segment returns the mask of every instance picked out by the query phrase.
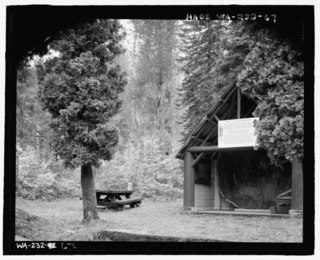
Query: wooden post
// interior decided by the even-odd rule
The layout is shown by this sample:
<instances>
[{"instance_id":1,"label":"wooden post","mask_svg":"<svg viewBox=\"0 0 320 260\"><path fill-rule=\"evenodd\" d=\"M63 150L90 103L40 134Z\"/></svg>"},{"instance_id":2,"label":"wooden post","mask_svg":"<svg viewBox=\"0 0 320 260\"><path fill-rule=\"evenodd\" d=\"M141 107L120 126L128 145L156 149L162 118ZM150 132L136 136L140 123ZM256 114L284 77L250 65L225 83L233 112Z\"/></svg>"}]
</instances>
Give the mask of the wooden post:
<instances>
[{"instance_id":1,"label":"wooden post","mask_svg":"<svg viewBox=\"0 0 320 260\"><path fill-rule=\"evenodd\" d=\"M291 201L292 199L291 205L291 209L294 210L303 210L303 175L302 162L298 159L294 159L292 162L292 184Z\"/></svg>"},{"instance_id":2,"label":"wooden post","mask_svg":"<svg viewBox=\"0 0 320 260\"><path fill-rule=\"evenodd\" d=\"M193 159L192 153L188 152L185 153L184 164L184 208L188 209L186 208L194 207L194 177L194 169L192 165Z\"/></svg>"},{"instance_id":3,"label":"wooden post","mask_svg":"<svg viewBox=\"0 0 320 260\"><path fill-rule=\"evenodd\" d=\"M237 119L240 119L241 115L241 92L239 86L237 89Z\"/></svg>"},{"instance_id":4,"label":"wooden post","mask_svg":"<svg viewBox=\"0 0 320 260\"><path fill-rule=\"evenodd\" d=\"M217 172L217 160L212 160L211 171L211 173L214 177L214 209L219 210L221 209L221 202L219 190L219 180Z\"/></svg>"}]
</instances>

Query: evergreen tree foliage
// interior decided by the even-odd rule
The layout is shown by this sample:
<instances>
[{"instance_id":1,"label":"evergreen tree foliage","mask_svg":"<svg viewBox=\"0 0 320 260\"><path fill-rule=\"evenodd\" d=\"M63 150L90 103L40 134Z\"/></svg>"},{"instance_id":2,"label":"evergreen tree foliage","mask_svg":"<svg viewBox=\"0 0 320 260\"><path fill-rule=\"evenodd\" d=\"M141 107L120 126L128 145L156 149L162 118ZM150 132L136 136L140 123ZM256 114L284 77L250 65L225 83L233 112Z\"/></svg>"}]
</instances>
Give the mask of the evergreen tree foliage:
<instances>
[{"instance_id":1,"label":"evergreen tree foliage","mask_svg":"<svg viewBox=\"0 0 320 260\"><path fill-rule=\"evenodd\" d=\"M44 107L52 114L52 121L51 126L56 134L52 144L57 155L64 160L66 166L73 168L83 165L90 164L97 167L100 159L105 160L110 160L115 146L118 140L117 130L108 124L109 118L117 112L121 105L118 95L123 89L126 83L124 74L120 73L120 67L111 65L114 58L123 52L119 42L122 38L120 31L120 24L116 21L98 20L91 24L87 23L60 33L57 39L50 44L51 49L59 52L59 56L47 60L42 66L38 65L39 77L41 81L40 98Z\"/></svg>"},{"instance_id":2,"label":"evergreen tree foliage","mask_svg":"<svg viewBox=\"0 0 320 260\"><path fill-rule=\"evenodd\" d=\"M156 131L161 137L163 143L163 149L171 153L172 147L171 139L173 135L173 128L175 124L174 119L175 111L174 104L176 92L176 77L175 73L176 69L175 61L176 21L168 20L133 20L135 38L134 55L134 67L133 88L129 96L132 101L135 112L136 123L137 129L144 129L152 135Z\"/></svg>"},{"instance_id":3,"label":"evergreen tree foliage","mask_svg":"<svg viewBox=\"0 0 320 260\"><path fill-rule=\"evenodd\" d=\"M254 45L251 51L246 58L242 72L238 76L238 85L244 93L256 100L258 105L253 115L260 118L258 142L260 146L268 151L268 154L273 164L281 165L287 160L291 161L295 158L303 159L304 124L304 68L303 57L301 53L293 48L288 41L279 40L271 31L265 29L258 32L254 37Z\"/></svg>"},{"instance_id":4,"label":"evergreen tree foliage","mask_svg":"<svg viewBox=\"0 0 320 260\"><path fill-rule=\"evenodd\" d=\"M119 95L123 90L126 83L125 74L120 72L120 66L114 66L113 62L116 57L124 51L119 43L123 36L119 22L114 20L97 20L93 23L85 23L61 32L49 47L58 53L57 56L38 65L38 73L41 85L40 92L40 99L44 108L48 110L52 116L51 127L54 131L53 148L57 156L63 159L65 166L71 168L81 166L81 180L83 207L83 222L86 223L99 218L96 205L96 194L92 166L99 167L102 160L111 160L118 141L118 130L109 124L110 119L119 109L121 105Z\"/></svg>"},{"instance_id":5,"label":"evergreen tree foliage","mask_svg":"<svg viewBox=\"0 0 320 260\"><path fill-rule=\"evenodd\" d=\"M39 111L39 104L36 103L34 98L36 97L37 93L36 85L37 81L36 77L31 68L26 66L22 66L22 68L17 71L17 104L16 102L17 108L17 136L18 140L26 137L30 133L36 134L34 122L31 121L31 117L35 111Z\"/></svg>"},{"instance_id":6,"label":"evergreen tree foliage","mask_svg":"<svg viewBox=\"0 0 320 260\"><path fill-rule=\"evenodd\" d=\"M39 86L35 68L26 62L23 62L17 71L17 97L16 108L17 136L17 143L19 147L24 149L31 147L39 150L40 146L46 146L47 149L50 138L50 128L47 126L50 121L50 114L42 110L38 95Z\"/></svg>"},{"instance_id":7,"label":"evergreen tree foliage","mask_svg":"<svg viewBox=\"0 0 320 260\"><path fill-rule=\"evenodd\" d=\"M218 100L219 96L227 86L229 86L236 78L243 65L243 62L249 50L248 35L244 32L248 29L240 22L234 23L219 21L213 21L209 22L203 21L186 21L181 25L179 34L181 42L181 50L182 54L179 60L182 66L182 71L186 74L180 89L180 106L186 108L185 114L182 119L184 126L184 142L187 137L189 132L192 131L206 113Z\"/></svg>"}]
</instances>

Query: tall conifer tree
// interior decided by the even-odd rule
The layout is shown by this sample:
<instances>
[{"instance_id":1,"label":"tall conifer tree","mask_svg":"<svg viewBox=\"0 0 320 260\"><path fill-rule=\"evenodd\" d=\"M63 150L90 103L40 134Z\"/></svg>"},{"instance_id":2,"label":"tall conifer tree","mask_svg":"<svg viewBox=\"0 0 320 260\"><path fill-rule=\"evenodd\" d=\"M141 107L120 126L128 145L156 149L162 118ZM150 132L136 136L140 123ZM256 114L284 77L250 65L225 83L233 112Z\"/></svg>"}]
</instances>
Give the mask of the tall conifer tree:
<instances>
[{"instance_id":1,"label":"tall conifer tree","mask_svg":"<svg viewBox=\"0 0 320 260\"><path fill-rule=\"evenodd\" d=\"M117 130L108 124L109 119L119 110L121 103L118 96L126 84L125 75L120 72L120 67L113 64L114 59L124 51L119 43L123 36L119 22L115 20L97 20L92 23L85 23L61 32L50 45L50 49L58 52L58 56L47 60L42 66L38 65L38 73L41 85L40 96L43 106L52 114L52 121L51 126L55 133L53 144L54 150L59 157L64 160L65 166L70 168L81 167L81 180L83 204L83 221L88 222L92 219L97 219L96 197L92 170L92 166L96 167L100 166L100 160L111 160L118 138Z\"/></svg>"},{"instance_id":2,"label":"tall conifer tree","mask_svg":"<svg viewBox=\"0 0 320 260\"><path fill-rule=\"evenodd\" d=\"M179 60L185 75L182 86L180 89L180 106L186 109L182 120L185 128L184 135L184 140L199 122L206 113L217 101L222 91L231 84L236 78L243 65L243 62L249 50L248 34L244 33L246 30L242 23L234 23L219 21L186 21L180 27L179 37L181 42L181 50L182 54Z\"/></svg>"},{"instance_id":3,"label":"tall conifer tree","mask_svg":"<svg viewBox=\"0 0 320 260\"><path fill-rule=\"evenodd\" d=\"M174 109L174 98L175 86L173 86L173 82L175 67L174 55L176 34L175 36L176 21L172 20L137 20L133 22L137 44L136 45L137 50L136 54L135 73L135 88L133 94L133 99L138 101L138 105L137 110L144 120L144 128L151 131L157 131L166 136L161 142L166 142L165 146L168 153L171 149L171 144L169 140L172 135L174 123L172 113Z\"/></svg>"}]
</instances>

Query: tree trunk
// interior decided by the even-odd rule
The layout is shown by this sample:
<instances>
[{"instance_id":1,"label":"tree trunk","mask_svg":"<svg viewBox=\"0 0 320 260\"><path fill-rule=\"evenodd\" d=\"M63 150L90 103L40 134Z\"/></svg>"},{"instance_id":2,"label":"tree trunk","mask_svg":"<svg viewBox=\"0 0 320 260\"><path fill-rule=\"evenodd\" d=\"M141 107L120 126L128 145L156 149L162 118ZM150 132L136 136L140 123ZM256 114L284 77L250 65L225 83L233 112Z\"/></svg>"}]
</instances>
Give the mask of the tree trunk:
<instances>
[{"instance_id":1,"label":"tree trunk","mask_svg":"<svg viewBox=\"0 0 320 260\"><path fill-rule=\"evenodd\" d=\"M84 223L88 223L95 219L99 219L97 208L96 194L94 180L91 163L87 165L85 165L81 166L81 184L82 190L83 212L83 218L82 222Z\"/></svg>"}]
</instances>

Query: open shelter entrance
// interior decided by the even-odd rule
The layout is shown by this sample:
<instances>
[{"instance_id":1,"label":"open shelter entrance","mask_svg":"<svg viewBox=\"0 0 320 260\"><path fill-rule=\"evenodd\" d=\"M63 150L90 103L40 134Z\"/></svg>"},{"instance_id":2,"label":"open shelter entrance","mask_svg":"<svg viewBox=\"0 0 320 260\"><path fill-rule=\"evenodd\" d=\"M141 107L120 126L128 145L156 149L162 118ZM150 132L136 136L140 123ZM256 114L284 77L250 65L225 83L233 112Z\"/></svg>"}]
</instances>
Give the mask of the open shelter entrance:
<instances>
[{"instance_id":1,"label":"open shelter entrance","mask_svg":"<svg viewBox=\"0 0 320 260\"><path fill-rule=\"evenodd\" d=\"M210 109L199 124L186 139L185 143L177 154L177 158L184 160L184 208L195 210L234 210L238 208L267 209L273 205L281 205L285 206L287 210L302 212L303 208L303 183L302 162L298 160L288 163L284 170L271 165L266 152L256 147L238 147L218 148L218 124L219 120L224 120L246 118L252 117L252 114L256 107L256 102L246 96L241 94L240 90L233 82L224 92L215 106ZM243 191L251 191L253 195L247 198ZM232 186L236 186L238 193L229 188ZM239 183L246 184L241 192L241 187ZM246 168L250 164L255 171ZM261 200L254 201L258 196L262 196ZM258 194L259 188L262 192ZM240 177L240 181L236 180ZM227 176L228 171L230 176ZM252 181L254 178L256 182Z\"/></svg>"}]
</instances>

